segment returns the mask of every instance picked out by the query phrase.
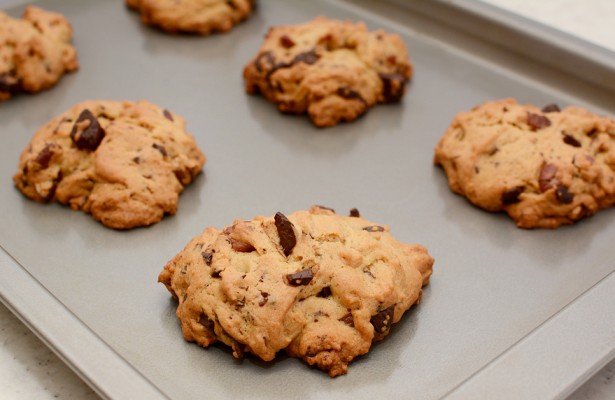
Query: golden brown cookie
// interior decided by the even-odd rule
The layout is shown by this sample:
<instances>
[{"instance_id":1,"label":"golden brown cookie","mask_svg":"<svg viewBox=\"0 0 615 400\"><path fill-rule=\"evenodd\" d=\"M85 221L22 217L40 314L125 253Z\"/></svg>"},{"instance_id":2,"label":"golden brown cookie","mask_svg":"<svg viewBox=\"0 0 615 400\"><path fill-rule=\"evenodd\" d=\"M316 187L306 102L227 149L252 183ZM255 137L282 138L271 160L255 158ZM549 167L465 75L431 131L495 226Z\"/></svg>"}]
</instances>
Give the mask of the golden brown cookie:
<instances>
[{"instance_id":1,"label":"golden brown cookie","mask_svg":"<svg viewBox=\"0 0 615 400\"><path fill-rule=\"evenodd\" d=\"M21 155L17 173L13 178L15 184L28 198L40 202L58 201L76 210L83 210L108 227L119 229L124 229L153 224L161 220L165 214L176 214L179 195L200 171L205 161L205 157L197 146L193 138L185 129L185 121L179 116L145 101L134 102L106 101L87 101L78 104L40 128Z\"/></svg>"},{"instance_id":2,"label":"golden brown cookie","mask_svg":"<svg viewBox=\"0 0 615 400\"><path fill-rule=\"evenodd\" d=\"M268 100L276 104L279 110L286 113L308 114L317 127L333 126L343 121L352 121L376 104L399 102L404 94L406 82L410 79L412 69L404 43L400 37L380 30L369 32L365 24L339 21L320 17L310 22L292 26L279 26L271 28L257 54L244 69L246 91L251 94L260 93Z\"/></svg>"},{"instance_id":3,"label":"golden brown cookie","mask_svg":"<svg viewBox=\"0 0 615 400\"><path fill-rule=\"evenodd\" d=\"M453 191L464 196L475 205L490 211L504 211L522 228L554 228L594 214L598 210L615 204L615 122L612 118L602 117L578 107L568 107L562 110L553 104L541 109L531 105L522 105L511 99L487 102L469 111L458 114L435 149L435 163L443 167L448 177L449 184Z\"/></svg>"},{"instance_id":4,"label":"golden brown cookie","mask_svg":"<svg viewBox=\"0 0 615 400\"><path fill-rule=\"evenodd\" d=\"M227 32L235 25L249 17L254 8L254 0L126 0L126 4L140 13L143 23L154 26L171 33L193 33L203 35L208 35L214 32Z\"/></svg>"},{"instance_id":5,"label":"golden brown cookie","mask_svg":"<svg viewBox=\"0 0 615 400\"><path fill-rule=\"evenodd\" d=\"M71 45L72 31L70 23L64 16L32 6L27 6L21 19L15 19L0 11L0 102L9 99L13 93L26 92L32 93L41 91L55 85L64 73L78 70L78 65L75 48Z\"/></svg>"},{"instance_id":6,"label":"golden brown cookie","mask_svg":"<svg viewBox=\"0 0 615 400\"><path fill-rule=\"evenodd\" d=\"M185 339L207 347L218 341L232 347L234 356L240 358L246 353L252 353L266 361L272 360L280 349L328 372L331 377L346 373L350 362L357 356L367 353L374 341L382 340L389 332L392 324L398 322L406 310L421 300L422 286L427 284L432 271L433 260L423 246L400 243L390 235L388 227L378 225L361 218L355 208L349 217L339 216L328 208L316 206L307 211L299 211L286 216L279 212L273 217L257 217L249 221L238 220L221 231L211 227L195 238L166 266L158 278L179 302L177 313Z\"/></svg>"}]
</instances>

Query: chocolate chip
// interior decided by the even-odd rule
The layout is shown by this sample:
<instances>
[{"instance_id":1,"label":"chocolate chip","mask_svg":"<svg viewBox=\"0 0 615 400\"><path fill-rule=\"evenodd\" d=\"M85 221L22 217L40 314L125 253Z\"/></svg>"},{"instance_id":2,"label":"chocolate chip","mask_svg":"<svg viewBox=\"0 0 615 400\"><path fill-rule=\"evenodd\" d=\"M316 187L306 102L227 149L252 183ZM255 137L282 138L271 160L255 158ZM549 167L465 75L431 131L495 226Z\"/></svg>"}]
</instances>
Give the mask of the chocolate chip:
<instances>
[{"instance_id":1,"label":"chocolate chip","mask_svg":"<svg viewBox=\"0 0 615 400\"><path fill-rule=\"evenodd\" d=\"M325 298L331 296L332 293L330 287L326 286L317 294L317 297L320 297Z\"/></svg>"},{"instance_id":2,"label":"chocolate chip","mask_svg":"<svg viewBox=\"0 0 615 400\"><path fill-rule=\"evenodd\" d=\"M545 116L528 112L527 115L527 123L533 130L537 130L545 128L551 125L551 121L546 117Z\"/></svg>"},{"instance_id":3,"label":"chocolate chip","mask_svg":"<svg viewBox=\"0 0 615 400\"><path fill-rule=\"evenodd\" d=\"M237 9L237 5L235 4L234 0L226 0L226 3L231 9L235 10Z\"/></svg>"},{"instance_id":4,"label":"chocolate chip","mask_svg":"<svg viewBox=\"0 0 615 400\"><path fill-rule=\"evenodd\" d=\"M215 323L204 313L200 315L198 323L204 326L207 331L213 336L215 336L215 332L214 327L215 329Z\"/></svg>"},{"instance_id":5,"label":"chocolate chip","mask_svg":"<svg viewBox=\"0 0 615 400\"><path fill-rule=\"evenodd\" d=\"M151 146L157 150L165 157L167 156L167 152L165 147L156 143L155 143Z\"/></svg>"},{"instance_id":6,"label":"chocolate chip","mask_svg":"<svg viewBox=\"0 0 615 400\"><path fill-rule=\"evenodd\" d=\"M55 144L50 143L45 145L45 146L39 153L35 159L36 162L44 169L48 168L51 159L53 155L53 151L49 150L56 146L55 145Z\"/></svg>"},{"instance_id":7,"label":"chocolate chip","mask_svg":"<svg viewBox=\"0 0 615 400\"><path fill-rule=\"evenodd\" d=\"M301 62L311 65L315 63L319 60L320 56L314 51L316 50L312 50L310 51L301 53L294 57L292 64L295 64Z\"/></svg>"},{"instance_id":8,"label":"chocolate chip","mask_svg":"<svg viewBox=\"0 0 615 400\"><path fill-rule=\"evenodd\" d=\"M133 158L133 162L137 163L135 164L140 164L141 160L140 157L137 156Z\"/></svg>"},{"instance_id":9,"label":"chocolate chip","mask_svg":"<svg viewBox=\"0 0 615 400\"><path fill-rule=\"evenodd\" d=\"M164 117L171 121L174 121L174 119L170 111L166 109L164 109L163 112Z\"/></svg>"},{"instance_id":10,"label":"chocolate chip","mask_svg":"<svg viewBox=\"0 0 615 400\"><path fill-rule=\"evenodd\" d=\"M350 211L349 216L352 217L360 217L360 214L358 209L356 208L352 208Z\"/></svg>"},{"instance_id":11,"label":"chocolate chip","mask_svg":"<svg viewBox=\"0 0 615 400\"><path fill-rule=\"evenodd\" d=\"M587 136L591 137L595 136L595 135L598 131L599 130L595 127L594 127L586 133L587 135Z\"/></svg>"},{"instance_id":12,"label":"chocolate chip","mask_svg":"<svg viewBox=\"0 0 615 400\"><path fill-rule=\"evenodd\" d=\"M52 181L52 185L48 192L47 196L43 200L47 202L50 201L54 198L57 187L59 183L63 178L63 175L62 170L59 170L57 175Z\"/></svg>"},{"instance_id":13,"label":"chocolate chip","mask_svg":"<svg viewBox=\"0 0 615 400\"><path fill-rule=\"evenodd\" d=\"M267 52L262 53L257 56L254 62L254 65L258 72L261 73L266 70L269 68L263 63L268 63L269 67L273 67L275 64L275 60L271 51L267 51Z\"/></svg>"},{"instance_id":14,"label":"chocolate chip","mask_svg":"<svg viewBox=\"0 0 615 400\"><path fill-rule=\"evenodd\" d=\"M282 35L280 38L280 45L285 48L292 48L295 44L295 42L287 35Z\"/></svg>"},{"instance_id":15,"label":"chocolate chip","mask_svg":"<svg viewBox=\"0 0 615 400\"><path fill-rule=\"evenodd\" d=\"M105 135L105 132L92 112L88 109L84 109L77 119L71 131L70 136L77 147L82 150L89 150L93 151L97 149Z\"/></svg>"},{"instance_id":16,"label":"chocolate chip","mask_svg":"<svg viewBox=\"0 0 615 400\"><path fill-rule=\"evenodd\" d=\"M206 264L206 265L210 266L212 262L213 256L214 255L210 252L202 252L202 256Z\"/></svg>"},{"instance_id":17,"label":"chocolate chip","mask_svg":"<svg viewBox=\"0 0 615 400\"><path fill-rule=\"evenodd\" d=\"M5 74L0 74L0 92L8 92L12 93L18 90L18 80L16 77L9 74L3 73Z\"/></svg>"},{"instance_id":18,"label":"chocolate chip","mask_svg":"<svg viewBox=\"0 0 615 400\"><path fill-rule=\"evenodd\" d=\"M242 344L237 341L233 339L232 338L232 343L233 355L235 358L240 359L244 357L244 348Z\"/></svg>"},{"instance_id":19,"label":"chocolate chip","mask_svg":"<svg viewBox=\"0 0 615 400\"><path fill-rule=\"evenodd\" d=\"M293 225L283 213L277 212L274 218L275 224L279 235L280 241L283 251L286 256L289 256L296 244L296 238Z\"/></svg>"},{"instance_id":20,"label":"chocolate chip","mask_svg":"<svg viewBox=\"0 0 615 400\"><path fill-rule=\"evenodd\" d=\"M563 140L565 143L574 147L581 147L581 143L575 138L571 135L562 132L563 134Z\"/></svg>"},{"instance_id":21,"label":"chocolate chip","mask_svg":"<svg viewBox=\"0 0 615 400\"><path fill-rule=\"evenodd\" d=\"M499 150L499 148L495 146L492 148L491 149L488 154L491 156L495 155Z\"/></svg>"},{"instance_id":22,"label":"chocolate chip","mask_svg":"<svg viewBox=\"0 0 615 400\"><path fill-rule=\"evenodd\" d=\"M356 91L353 90L346 87L339 87L337 91L338 96L349 100L358 99L364 102L365 102L361 95Z\"/></svg>"},{"instance_id":23,"label":"chocolate chip","mask_svg":"<svg viewBox=\"0 0 615 400\"><path fill-rule=\"evenodd\" d=\"M258 303L260 307L263 307L268 301L268 297L270 295L266 292L261 291L260 293L262 297L262 298Z\"/></svg>"},{"instance_id":24,"label":"chocolate chip","mask_svg":"<svg viewBox=\"0 0 615 400\"><path fill-rule=\"evenodd\" d=\"M287 282L292 286L300 286L309 284L313 278L313 274L311 270L307 269L308 270L302 270L295 273L286 275Z\"/></svg>"},{"instance_id":25,"label":"chocolate chip","mask_svg":"<svg viewBox=\"0 0 615 400\"><path fill-rule=\"evenodd\" d=\"M317 205L315 206L321 209L327 210L332 212L335 213L335 210L331 208L325 206L319 205Z\"/></svg>"},{"instance_id":26,"label":"chocolate chip","mask_svg":"<svg viewBox=\"0 0 615 400\"><path fill-rule=\"evenodd\" d=\"M246 253L250 252L255 251L255 249L253 245L249 243L231 238L230 237L230 241L232 249L238 252Z\"/></svg>"},{"instance_id":27,"label":"chocolate chip","mask_svg":"<svg viewBox=\"0 0 615 400\"><path fill-rule=\"evenodd\" d=\"M370 322L373 326L375 331L375 339L380 340L388 333L393 322L394 315L395 305L393 305L381 311L375 315L371 317Z\"/></svg>"},{"instance_id":28,"label":"chocolate chip","mask_svg":"<svg viewBox=\"0 0 615 400\"><path fill-rule=\"evenodd\" d=\"M385 230L384 227L375 225L371 226L369 226L362 228L364 230L370 232L381 232Z\"/></svg>"},{"instance_id":29,"label":"chocolate chip","mask_svg":"<svg viewBox=\"0 0 615 400\"><path fill-rule=\"evenodd\" d=\"M573 194L569 192L567 187L561 185L556 187L556 197L560 203L564 204L568 204L572 203L574 196Z\"/></svg>"},{"instance_id":30,"label":"chocolate chip","mask_svg":"<svg viewBox=\"0 0 615 400\"><path fill-rule=\"evenodd\" d=\"M542 112L546 113L555 112L559 112L561 111L558 105L554 103L551 103L542 108Z\"/></svg>"},{"instance_id":31,"label":"chocolate chip","mask_svg":"<svg viewBox=\"0 0 615 400\"><path fill-rule=\"evenodd\" d=\"M554 164L546 163L541 166L539 178L539 186L541 191L544 192L548 190L557 184L556 174L558 169Z\"/></svg>"},{"instance_id":32,"label":"chocolate chip","mask_svg":"<svg viewBox=\"0 0 615 400\"><path fill-rule=\"evenodd\" d=\"M383 85L383 95L385 103L390 103L399 102L403 96L404 92L405 83L406 81L402 75L398 73L380 73L379 76L382 81Z\"/></svg>"},{"instance_id":33,"label":"chocolate chip","mask_svg":"<svg viewBox=\"0 0 615 400\"><path fill-rule=\"evenodd\" d=\"M525 188L524 186L516 186L502 193L501 200L504 205L508 205L517 203L520 201L519 196L524 192Z\"/></svg>"},{"instance_id":34,"label":"chocolate chip","mask_svg":"<svg viewBox=\"0 0 615 400\"><path fill-rule=\"evenodd\" d=\"M354 327L354 322L352 314L350 312L343 316L344 317L339 318L339 322L340 321L347 325L351 327Z\"/></svg>"}]
</instances>

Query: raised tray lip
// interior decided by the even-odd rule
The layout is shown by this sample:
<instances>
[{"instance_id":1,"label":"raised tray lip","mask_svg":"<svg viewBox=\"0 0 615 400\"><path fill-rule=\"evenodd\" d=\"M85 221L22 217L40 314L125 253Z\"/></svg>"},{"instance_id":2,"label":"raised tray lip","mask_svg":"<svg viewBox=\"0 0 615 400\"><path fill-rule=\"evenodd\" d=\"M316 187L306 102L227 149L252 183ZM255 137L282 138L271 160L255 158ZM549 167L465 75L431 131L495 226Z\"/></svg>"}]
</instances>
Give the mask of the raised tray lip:
<instances>
[{"instance_id":1,"label":"raised tray lip","mask_svg":"<svg viewBox=\"0 0 615 400\"><path fill-rule=\"evenodd\" d=\"M565 306L561 310L444 396L448 399L477 398L519 398L519 393L501 390L507 385L503 379L518 381L547 368L551 370L548 380L541 382L533 380L526 383L525 388L532 398L565 398L594 373L615 357L615 339L610 332L615 332L615 318L604 317L615 314L615 272L611 272L599 282ZM0 246L0 266L6 275L0 282L0 301L6 306L90 386L104 399L163 399L170 398L125 360L68 309ZM435 0L439 7L458 10L509 28L533 40L539 37L545 46L556 46L570 57L589 66L593 65L615 73L615 53L609 50L486 3L469 0ZM585 342L578 342L587 325L599 326ZM9 8L36 2L35 0L15 0ZM532 363L532 356L539 349L542 364ZM395 4L426 3L403 0L386 0ZM575 355L576 362L562 363L562 359ZM615 82L604 88L615 92ZM45 310L39 307L45 303ZM507 368L503 374L503 364ZM568 346L575 343L574 349Z\"/></svg>"},{"instance_id":2,"label":"raised tray lip","mask_svg":"<svg viewBox=\"0 0 615 400\"><path fill-rule=\"evenodd\" d=\"M478 37L485 41L506 49L526 56L556 69L563 71L583 80L615 92L615 51L534 20L480 0L443 0L423 1L401 0L384 0L421 14L425 17L445 22L449 25ZM497 32L490 31L488 35L483 35L484 31L478 27L498 27Z\"/></svg>"}]
</instances>

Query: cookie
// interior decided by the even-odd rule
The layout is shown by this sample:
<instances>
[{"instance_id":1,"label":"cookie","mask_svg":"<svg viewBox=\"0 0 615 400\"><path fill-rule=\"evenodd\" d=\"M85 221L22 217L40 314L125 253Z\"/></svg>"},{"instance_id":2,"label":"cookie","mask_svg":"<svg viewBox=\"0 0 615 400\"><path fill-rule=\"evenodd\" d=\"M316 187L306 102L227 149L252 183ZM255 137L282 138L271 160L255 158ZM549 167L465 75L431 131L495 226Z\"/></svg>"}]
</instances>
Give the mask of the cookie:
<instances>
[{"instance_id":1,"label":"cookie","mask_svg":"<svg viewBox=\"0 0 615 400\"><path fill-rule=\"evenodd\" d=\"M142 22L148 25L154 26L171 33L191 33L205 35L215 32L227 32L235 25L249 17L254 8L254 0L126 0L126 4L140 13Z\"/></svg>"},{"instance_id":2,"label":"cookie","mask_svg":"<svg viewBox=\"0 0 615 400\"><path fill-rule=\"evenodd\" d=\"M54 86L65 73L74 71L78 69L78 63L75 48L71 45L72 29L68 20L60 14L49 12L33 6L27 6L21 19L15 19L0 11L0 101L8 100L14 93L22 92L35 93Z\"/></svg>"},{"instance_id":3,"label":"cookie","mask_svg":"<svg viewBox=\"0 0 615 400\"><path fill-rule=\"evenodd\" d=\"M541 109L531 105L522 105L511 99L487 102L471 110L457 115L435 149L435 164L441 165L446 173L451 189L479 207L495 212L505 211L521 228L555 228L592 215L598 210L612 206L615 202L615 121L578 107L567 107L561 111L554 103Z\"/></svg>"},{"instance_id":4,"label":"cookie","mask_svg":"<svg viewBox=\"0 0 615 400\"><path fill-rule=\"evenodd\" d=\"M165 214L175 214L178 204L178 198L184 187L191 183L205 163L205 157L197 146L193 138L185 129L185 121L179 116L145 101L134 102L124 101L87 101L78 104L40 128L21 155L17 172L13 178L15 184L28 198L40 202L56 201L69 206L75 210L83 210L109 228L124 229L153 224L161 220Z\"/></svg>"},{"instance_id":5,"label":"cookie","mask_svg":"<svg viewBox=\"0 0 615 400\"><path fill-rule=\"evenodd\" d=\"M427 284L432 271L433 260L423 246L400 243L391 236L388 228L368 221L358 216L355 208L349 217L335 215L333 210L314 205L309 211L299 211L286 216L279 212L273 217L259 216L249 221L238 220L221 231L211 226L193 240L163 268L159 279L179 302L176 313L180 321L185 339L207 347L218 341L232 347L234 357L241 358L246 353L251 353L266 361L273 360L277 352L283 349L290 355L326 371L333 377L346 373L350 362L356 357L368 352L373 342L382 340L392 327L413 304L418 304L422 293L422 286Z\"/></svg>"},{"instance_id":6,"label":"cookie","mask_svg":"<svg viewBox=\"0 0 615 400\"><path fill-rule=\"evenodd\" d=\"M308 114L314 124L319 127L333 126L343 121L347 122L355 120L377 103L396 103L402 99L407 81L411 78L412 69L404 43L400 37L380 30L369 32L365 24L340 21L319 17L310 22L292 26L279 26L270 28L258 53L244 68L245 90L251 94L261 93L268 101L275 103L282 113Z\"/></svg>"}]
</instances>

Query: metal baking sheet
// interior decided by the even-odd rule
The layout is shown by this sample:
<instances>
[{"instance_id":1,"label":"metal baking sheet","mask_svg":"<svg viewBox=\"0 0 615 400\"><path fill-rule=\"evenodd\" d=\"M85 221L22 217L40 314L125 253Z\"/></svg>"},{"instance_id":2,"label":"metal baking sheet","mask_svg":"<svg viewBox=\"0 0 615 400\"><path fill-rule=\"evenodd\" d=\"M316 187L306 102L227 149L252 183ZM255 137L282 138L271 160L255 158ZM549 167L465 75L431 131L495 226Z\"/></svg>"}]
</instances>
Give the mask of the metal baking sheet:
<instances>
[{"instance_id":1,"label":"metal baking sheet","mask_svg":"<svg viewBox=\"0 0 615 400\"><path fill-rule=\"evenodd\" d=\"M209 37L170 36L144 26L120 1L60 0L43 2L43 7L64 13L73 23L81 70L65 77L56 88L34 96L22 95L0 105L0 227L1 300L105 398L260 398L275 399L302 398L368 399L379 398L494 398L494 390L505 388L498 398L514 395L522 387L526 398L550 398L565 395L586 376L615 355L615 250L615 208L574 225L556 230L519 230L505 215L485 213L450 191L443 172L432 165L433 148L455 114L491 98L514 97L523 102L577 104L612 117L615 112L610 89L501 47L405 7L382 2L290 1L261 0L254 16L228 33ZM433 277L420 305L410 310L386 340L352 363L348 374L335 379L286 356L268 364L251 357L236 362L222 346L206 350L184 341L174 312L176 304L156 278L164 264L206 226L223 227L235 219L308 208L311 204L324 204L343 212L355 206L369 219L388 225L399 240L426 245L436 260ZM56 204L42 205L26 200L11 184L20 153L40 126L75 103L88 99L142 99L147 99L182 115L208 158L203 174L180 196L179 214L151 227L123 232L106 229L87 215ZM365 21L371 29L382 28L402 34L416 69L402 104L377 107L355 122L324 130L315 129L306 117L282 115L262 98L244 94L241 73L270 25L304 22L318 15ZM12 15L20 15L20 7L9 10Z\"/></svg>"}]
</instances>

